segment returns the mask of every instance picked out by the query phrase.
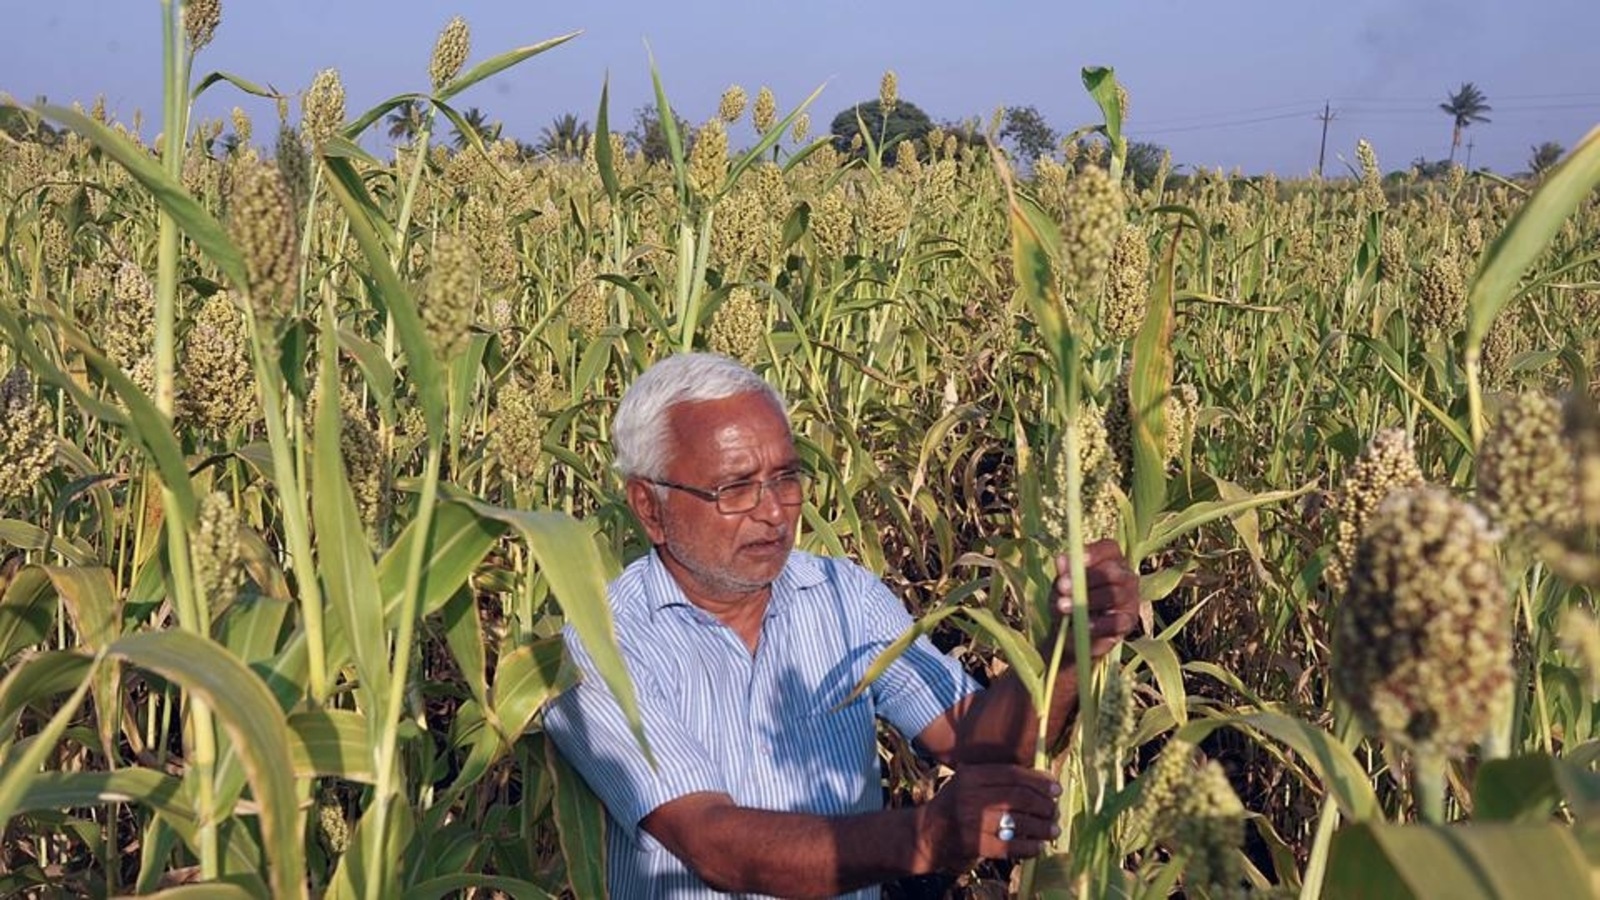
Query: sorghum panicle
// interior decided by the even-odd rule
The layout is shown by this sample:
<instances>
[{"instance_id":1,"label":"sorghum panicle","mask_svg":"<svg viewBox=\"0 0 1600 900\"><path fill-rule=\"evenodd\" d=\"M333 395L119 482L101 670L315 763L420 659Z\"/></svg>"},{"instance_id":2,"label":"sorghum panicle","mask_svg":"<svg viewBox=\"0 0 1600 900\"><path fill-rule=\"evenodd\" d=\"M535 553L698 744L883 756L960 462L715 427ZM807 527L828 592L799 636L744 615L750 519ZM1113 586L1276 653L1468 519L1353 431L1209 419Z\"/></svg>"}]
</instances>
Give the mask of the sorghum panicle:
<instances>
[{"instance_id":1,"label":"sorghum panicle","mask_svg":"<svg viewBox=\"0 0 1600 900\"><path fill-rule=\"evenodd\" d=\"M17 365L0 383L0 505L27 498L35 485L42 481L54 467L56 452L56 436L49 407L35 399L30 378L26 370Z\"/></svg>"},{"instance_id":2,"label":"sorghum panicle","mask_svg":"<svg viewBox=\"0 0 1600 900\"><path fill-rule=\"evenodd\" d=\"M489 442L490 450L501 467L523 481L535 478L540 471L543 452L542 443L545 430L538 396L513 375L496 393L496 403L492 416Z\"/></svg>"},{"instance_id":3,"label":"sorghum panicle","mask_svg":"<svg viewBox=\"0 0 1600 900\"><path fill-rule=\"evenodd\" d=\"M842 188L835 186L812 204L809 222L809 230L821 259L828 260L840 258L848 248L853 235L853 215L850 207L841 195Z\"/></svg>"},{"instance_id":4,"label":"sorghum panicle","mask_svg":"<svg viewBox=\"0 0 1600 900\"><path fill-rule=\"evenodd\" d=\"M1239 860L1244 841L1244 819L1246 811L1220 765L1212 760L1196 766L1195 746L1185 741L1172 740L1155 762L1141 777L1139 800L1127 813L1127 834L1131 840L1163 845L1190 858L1183 882L1211 897L1241 896L1245 873Z\"/></svg>"},{"instance_id":5,"label":"sorghum panicle","mask_svg":"<svg viewBox=\"0 0 1600 900\"><path fill-rule=\"evenodd\" d=\"M1123 473L1116 454L1111 448L1102 410L1086 402L1081 408L1078 421L1080 484L1083 537L1085 543L1116 535L1120 528L1120 485ZM1065 433L1064 429L1051 451L1051 465L1041 499L1041 511L1045 532L1055 541L1064 543L1068 536L1067 478L1069 457L1065 450Z\"/></svg>"},{"instance_id":6,"label":"sorghum panicle","mask_svg":"<svg viewBox=\"0 0 1600 900\"><path fill-rule=\"evenodd\" d=\"M727 88L720 97L718 108L718 117L728 124L736 122L743 114L748 101L747 94L742 86L735 84Z\"/></svg>"},{"instance_id":7,"label":"sorghum panicle","mask_svg":"<svg viewBox=\"0 0 1600 900\"><path fill-rule=\"evenodd\" d=\"M1409 262L1406 255L1406 247L1405 232L1400 228L1387 224L1383 229L1380 239L1378 272L1381 279L1391 283L1400 283L1409 269Z\"/></svg>"},{"instance_id":8,"label":"sorghum panicle","mask_svg":"<svg viewBox=\"0 0 1600 900\"><path fill-rule=\"evenodd\" d=\"M196 52L210 43L220 22L220 0L184 0L182 12L183 23L191 52Z\"/></svg>"},{"instance_id":9,"label":"sorghum panicle","mask_svg":"<svg viewBox=\"0 0 1600 900\"><path fill-rule=\"evenodd\" d=\"M1145 317L1149 289L1147 275L1149 256L1147 239L1142 229L1128 227L1117 237L1110 261L1101 316L1104 334L1112 340L1126 340L1136 335Z\"/></svg>"},{"instance_id":10,"label":"sorghum panicle","mask_svg":"<svg viewBox=\"0 0 1600 900\"><path fill-rule=\"evenodd\" d=\"M1180 795L1184 785L1193 776L1195 748L1193 744L1175 739L1168 743L1153 763L1140 774L1138 801L1125 812L1125 828L1128 839L1141 845L1157 842L1169 826L1171 812L1180 804Z\"/></svg>"},{"instance_id":11,"label":"sorghum panicle","mask_svg":"<svg viewBox=\"0 0 1600 900\"><path fill-rule=\"evenodd\" d=\"M1344 482L1334 504L1337 521L1336 545L1324 578L1336 593L1344 590L1347 575L1356 553L1358 543L1366 531L1368 523L1391 492L1423 485L1424 477L1416 460L1411 438L1403 429L1391 428L1379 431L1345 473Z\"/></svg>"},{"instance_id":12,"label":"sorghum panicle","mask_svg":"<svg viewBox=\"0 0 1600 900\"><path fill-rule=\"evenodd\" d=\"M765 265L776 253L781 236L779 223L771 216L772 209L760 191L759 180L752 176L742 180L739 186L720 203L718 216L714 221L711 237L711 255L720 265L726 276L736 274L745 263ZM747 186L749 181L755 181L755 185Z\"/></svg>"},{"instance_id":13,"label":"sorghum panicle","mask_svg":"<svg viewBox=\"0 0 1600 900\"><path fill-rule=\"evenodd\" d=\"M1585 675L1591 696L1600 693L1600 623L1593 611L1575 605L1567 609L1562 617L1559 629L1559 643L1563 653L1567 655Z\"/></svg>"},{"instance_id":14,"label":"sorghum panicle","mask_svg":"<svg viewBox=\"0 0 1600 900\"><path fill-rule=\"evenodd\" d=\"M243 317L225 292L216 292L202 303L185 337L183 352L179 361L181 394L179 400L183 413L207 432L224 433L254 421L258 413L252 364L248 355L249 337Z\"/></svg>"},{"instance_id":15,"label":"sorghum panicle","mask_svg":"<svg viewBox=\"0 0 1600 900\"><path fill-rule=\"evenodd\" d=\"M390 475L384 459L372 415L365 407L357 393L332 386L339 391L340 417L339 443L348 481L360 516L370 531L387 519L392 503L390 492ZM313 392L313 401L307 413L315 424L320 403L327 401L327 386L319 383Z\"/></svg>"},{"instance_id":16,"label":"sorghum panicle","mask_svg":"<svg viewBox=\"0 0 1600 900\"><path fill-rule=\"evenodd\" d=\"M1117 767L1122 757L1131 747L1138 720L1139 709L1134 680L1127 675L1119 665L1107 665L1099 701L1096 707L1097 719L1096 735L1098 740L1097 755L1103 768L1109 770Z\"/></svg>"},{"instance_id":17,"label":"sorghum panicle","mask_svg":"<svg viewBox=\"0 0 1600 900\"><path fill-rule=\"evenodd\" d=\"M1425 756L1457 758L1497 722L1511 677L1510 606L1496 550L1497 537L1483 513L1439 487L1423 486L1395 492L1379 507L1360 540L1349 574L1349 585L1339 609L1333 639L1333 671L1336 689L1350 702L1366 731Z\"/></svg>"},{"instance_id":18,"label":"sorghum panicle","mask_svg":"<svg viewBox=\"0 0 1600 900\"><path fill-rule=\"evenodd\" d=\"M1358 208L1365 213L1382 211L1387 208L1387 201L1381 182L1382 175L1372 145L1364 138L1357 143L1357 155L1361 170L1361 178L1357 201Z\"/></svg>"},{"instance_id":19,"label":"sorghum panicle","mask_svg":"<svg viewBox=\"0 0 1600 900\"><path fill-rule=\"evenodd\" d=\"M240 518L228 494L214 490L200 499L194 531L190 544L196 583L201 595L207 598L211 609L218 610L233 600L238 587L240 570L238 542Z\"/></svg>"},{"instance_id":20,"label":"sorghum panicle","mask_svg":"<svg viewBox=\"0 0 1600 900\"><path fill-rule=\"evenodd\" d=\"M243 286L258 324L270 331L291 312L298 278L299 243L298 224L289 192L278 169L269 163L241 159L232 172L228 203L227 225L229 236L243 256L249 283Z\"/></svg>"},{"instance_id":21,"label":"sorghum panicle","mask_svg":"<svg viewBox=\"0 0 1600 900\"><path fill-rule=\"evenodd\" d=\"M809 135L811 122L810 113L803 112L794 119L791 129L791 139L796 143L803 143Z\"/></svg>"},{"instance_id":22,"label":"sorghum panicle","mask_svg":"<svg viewBox=\"0 0 1600 900\"><path fill-rule=\"evenodd\" d=\"M305 208L309 196L311 176L311 159L298 131L292 126L285 124L278 129L274 152L274 161L281 177L292 209L297 210Z\"/></svg>"},{"instance_id":23,"label":"sorghum panicle","mask_svg":"<svg viewBox=\"0 0 1600 900\"><path fill-rule=\"evenodd\" d=\"M345 92L337 70L330 68L319 71L313 80L302 101L302 132L315 148L320 148L333 138L344 123L345 113Z\"/></svg>"},{"instance_id":24,"label":"sorghum panicle","mask_svg":"<svg viewBox=\"0 0 1600 900\"><path fill-rule=\"evenodd\" d=\"M752 111L752 123L758 134L764 134L772 128L776 120L777 111L775 97L770 87L762 86L759 90Z\"/></svg>"},{"instance_id":25,"label":"sorghum panicle","mask_svg":"<svg viewBox=\"0 0 1600 900\"><path fill-rule=\"evenodd\" d=\"M1417 307L1418 323L1426 334L1449 336L1462 327L1465 321L1466 305L1466 292L1465 281L1459 261L1449 254L1441 254L1433 257L1424 268L1417 288Z\"/></svg>"},{"instance_id":26,"label":"sorghum panicle","mask_svg":"<svg viewBox=\"0 0 1600 900\"><path fill-rule=\"evenodd\" d=\"M748 365L754 362L761 348L767 328L765 311L752 288L737 286L732 289L715 314L709 333L709 342L712 350L738 360Z\"/></svg>"},{"instance_id":27,"label":"sorghum panicle","mask_svg":"<svg viewBox=\"0 0 1600 900\"><path fill-rule=\"evenodd\" d=\"M235 106L230 113L231 122L237 142L241 149L249 144L253 133L253 124L247 113L242 108Z\"/></svg>"},{"instance_id":28,"label":"sorghum panicle","mask_svg":"<svg viewBox=\"0 0 1600 900\"><path fill-rule=\"evenodd\" d=\"M1131 388L1132 366L1129 362L1124 364L1114 385L1106 408L1105 425L1109 443L1116 455L1125 488L1131 483L1134 464L1134 425L1131 410ZM1198 391L1191 384L1175 383L1162 405L1166 424L1165 441L1163 447L1163 461L1169 463L1180 456L1195 425L1199 409Z\"/></svg>"},{"instance_id":29,"label":"sorghum panicle","mask_svg":"<svg viewBox=\"0 0 1600 900\"><path fill-rule=\"evenodd\" d=\"M1063 273L1066 279L1067 295L1073 298L1091 296L1106 273L1116 239L1124 224L1125 197L1120 185L1113 181L1106 170L1095 164L1074 174L1067 183L1061 211Z\"/></svg>"},{"instance_id":30,"label":"sorghum panicle","mask_svg":"<svg viewBox=\"0 0 1600 900\"><path fill-rule=\"evenodd\" d=\"M911 210L905 199L893 185L884 183L870 190L866 198L864 211L865 215L866 234L879 246L887 248L897 244L901 235L911 223Z\"/></svg>"},{"instance_id":31,"label":"sorghum panicle","mask_svg":"<svg viewBox=\"0 0 1600 900\"><path fill-rule=\"evenodd\" d=\"M141 267L131 260L124 260L119 266L113 285L113 300L105 320L104 343L107 356L142 390L148 393L153 392L155 380L155 362L153 349L155 333L155 297L153 285Z\"/></svg>"},{"instance_id":32,"label":"sorghum panicle","mask_svg":"<svg viewBox=\"0 0 1600 900\"><path fill-rule=\"evenodd\" d=\"M1223 898L1244 897L1245 875L1240 855L1244 844L1244 807L1219 763L1212 759L1191 776L1182 806L1176 812L1171 838L1174 844L1191 854L1184 876L1186 886L1199 887L1205 896Z\"/></svg>"},{"instance_id":33,"label":"sorghum panicle","mask_svg":"<svg viewBox=\"0 0 1600 900\"><path fill-rule=\"evenodd\" d=\"M1561 402L1553 398L1530 393L1510 399L1501 409L1480 447L1477 462L1478 493L1490 518L1511 537L1524 537L1541 530L1564 530L1578 523L1577 456L1573 444L1563 435Z\"/></svg>"},{"instance_id":34,"label":"sorghum panicle","mask_svg":"<svg viewBox=\"0 0 1600 900\"><path fill-rule=\"evenodd\" d=\"M571 328L586 340L593 340L610 322L610 311L605 289L606 284L598 280L595 263L586 256L574 270L571 291L565 309L566 316Z\"/></svg>"},{"instance_id":35,"label":"sorghum panicle","mask_svg":"<svg viewBox=\"0 0 1600 900\"><path fill-rule=\"evenodd\" d=\"M728 171L728 138L724 122L719 118L713 118L697 131L687 162L689 183L694 190L703 196L708 196L720 186Z\"/></svg>"},{"instance_id":36,"label":"sorghum panicle","mask_svg":"<svg viewBox=\"0 0 1600 900\"><path fill-rule=\"evenodd\" d=\"M897 173L909 184L914 185L920 179L922 168L915 142L910 140L905 140L893 145L893 165Z\"/></svg>"},{"instance_id":37,"label":"sorghum panicle","mask_svg":"<svg viewBox=\"0 0 1600 900\"><path fill-rule=\"evenodd\" d=\"M429 272L419 299L418 310L426 334L438 360L448 364L466 345L477 305L481 263L468 238L458 234L439 234L435 239Z\"/></svg>"},{"instance_id":38,"label":"sorghum panicle","mask_svg":"<svg viewBox=\"0 0 1600 900\"><path fill-rule=\"evenodd\" d=\"M881 115L886 119L891 115L898 104L898 83L896 73L892 70L887 70L883 73L880 83L879 99Z\"/></svg>"},{"instance_id":39,"label":"sorghum panicle","mask_svg":"<svg viewBox=\"0 0 1600 900\"><path fill-rule=\"evenodd\" d=\"M441 31L437 38L430 60L429 69L430 81L433 89L436 93L458 75L470 53L470 30L464 18L458 15L453 17Z\"/></svg>"}]
</instances>

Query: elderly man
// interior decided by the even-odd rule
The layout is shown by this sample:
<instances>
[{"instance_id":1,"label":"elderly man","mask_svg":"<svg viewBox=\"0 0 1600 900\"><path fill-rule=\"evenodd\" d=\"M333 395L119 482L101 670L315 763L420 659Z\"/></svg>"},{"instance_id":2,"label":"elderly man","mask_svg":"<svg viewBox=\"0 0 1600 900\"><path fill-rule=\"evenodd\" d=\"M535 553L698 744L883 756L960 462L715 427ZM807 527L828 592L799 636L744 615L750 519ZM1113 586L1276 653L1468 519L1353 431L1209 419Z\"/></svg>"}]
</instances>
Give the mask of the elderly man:
<instances>
[{"instance_id":1,"label":"elderly man","mask_svg":"<svg viewBox=\"0 0 1600 900\"><path fill-rule=\"evenodd\" d=\"M765 381L731 360L710 354L683 354L655 364L626 392L615 417L612 440L629 504L654 548L609 585L617 639L637 693L655 768L643 757L614 699L570 628L565 639L584 677L546 709L545 730L604 803L608 813L608 882L613 898L694 898L728 894L877 897L879 883L911 875L964 869L980 858L1033 857L1058 833L1055 778L1027 767L1038 725L1025 687L1007 675L984 690L923 637L854 700L849 695L877 655L913 623L902 605L875 576L849 561L813 556L793 548L806 479L780 396ZM874 729L880 717L956 773L930 802L914 808L884 809ZM1137 582L1113 544L1090 547L1088 576L1094 653L1103 654L1134 626ZM1057 687L1050 725L1058 735L1072 716L1077 687L1068 665ZM1058 613L1070 604L1070 585L1064 573L1053 584Z\"/></svg>"}]
</instances>

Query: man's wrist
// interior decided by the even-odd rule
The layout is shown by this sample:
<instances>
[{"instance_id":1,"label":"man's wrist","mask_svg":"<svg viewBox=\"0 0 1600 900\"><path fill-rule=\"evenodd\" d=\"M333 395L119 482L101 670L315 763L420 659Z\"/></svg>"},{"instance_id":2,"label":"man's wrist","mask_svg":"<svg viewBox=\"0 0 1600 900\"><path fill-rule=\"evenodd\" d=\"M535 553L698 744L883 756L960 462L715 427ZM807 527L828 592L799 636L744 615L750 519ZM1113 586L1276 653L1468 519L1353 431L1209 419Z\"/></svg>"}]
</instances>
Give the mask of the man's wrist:
<instances>
[{"instance_id":1,"label":"man's wrist","mask_svg":"<svg viewBox=\"0 0 1600 900\"><path fill-rule=\"evenodd\" d=\"M911 860L909 876L918 876L940 872L943 868L939 862L937 830L934 816L927 803L912 808L909 817Z\"/></svg>"}]
</instances>

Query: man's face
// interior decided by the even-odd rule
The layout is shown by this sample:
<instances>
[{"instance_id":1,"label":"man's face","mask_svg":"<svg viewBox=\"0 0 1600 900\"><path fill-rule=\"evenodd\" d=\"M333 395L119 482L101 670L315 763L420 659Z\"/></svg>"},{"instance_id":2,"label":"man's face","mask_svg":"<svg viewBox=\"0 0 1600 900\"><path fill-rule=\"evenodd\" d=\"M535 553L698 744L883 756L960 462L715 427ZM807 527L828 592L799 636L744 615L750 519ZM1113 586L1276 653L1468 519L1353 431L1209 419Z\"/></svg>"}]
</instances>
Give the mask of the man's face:
<instances>
[{"instance_id":1,"label":"man's face","mask_svg":"<svg viewBox=\"0 0 1600 900\"><path fill-rule=\"evenodd\" d=\"M655 488L637 481L629 485L629 501L668 567L691 600L729 601L766 589L780 573L793 546L800 507L780 505L772 490L765 490L755 508L741 513L722 514L714 502L681 490L665 489L658 499ZM785 416L765 394L747 393L719 400L679 404L667 412L674 449L663 480L711 491L738 480L765 480L796 469L799 464Z\"/></svg>"}]
</instances>

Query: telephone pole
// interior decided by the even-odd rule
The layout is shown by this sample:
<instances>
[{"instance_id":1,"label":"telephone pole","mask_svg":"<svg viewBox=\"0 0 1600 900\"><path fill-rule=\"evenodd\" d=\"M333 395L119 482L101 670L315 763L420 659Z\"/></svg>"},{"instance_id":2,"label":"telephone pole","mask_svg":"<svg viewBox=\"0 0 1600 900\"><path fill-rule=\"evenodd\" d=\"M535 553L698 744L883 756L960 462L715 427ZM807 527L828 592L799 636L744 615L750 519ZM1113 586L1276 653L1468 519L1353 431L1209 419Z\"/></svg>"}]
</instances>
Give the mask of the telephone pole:
<instances>
[{"instance_id":1,"label":"telephone pole","mask_svg":"<svg viewBox=\"0 0 1600 900\"><path fill-rule=\"evenodd\" d=\"M1473 140L1469 138L1468 142L1466 144L1467 153L1465 167L1466 171L1471 172L1471 165L1472 153L1474 145Z\"/></svg>"},{"instance_id":2,"label":"telephone pole","mask_svg":"<svg viewBox=\"0 0 1600 900\"><path fill-rule=\"evenodd\" d=\"M1324 109L1321 115L1317 117L1322 123L1321 145L1319 151L1319 158L1317 168L1317 176L1319 180L1322 178L1325 155L1328 126L1335 116L1331 112L1329 104L1326 100Z\"/></svg>"}]
</instances>

